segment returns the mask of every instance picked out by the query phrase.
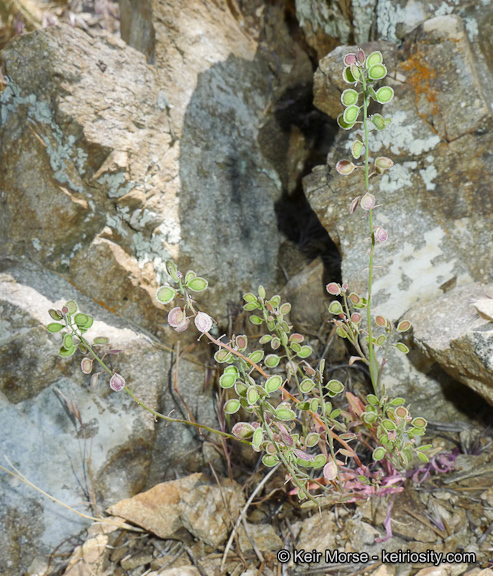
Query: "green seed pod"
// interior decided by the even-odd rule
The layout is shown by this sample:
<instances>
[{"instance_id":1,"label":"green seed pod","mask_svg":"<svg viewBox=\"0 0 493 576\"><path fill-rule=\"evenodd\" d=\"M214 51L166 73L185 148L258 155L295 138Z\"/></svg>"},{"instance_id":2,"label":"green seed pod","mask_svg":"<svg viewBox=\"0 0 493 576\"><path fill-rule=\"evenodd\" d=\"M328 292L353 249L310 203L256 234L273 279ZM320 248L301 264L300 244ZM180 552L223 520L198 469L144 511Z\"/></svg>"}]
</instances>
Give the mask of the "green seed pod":
<instances>
[{"instance_id":1,"label":"green seed pod","mask_svg":"<svg viewBox=\"0 0 493 576\"><path fill-rule=\"evenodd\" d=\"M333 379L328 382L327 386L328 390L329 397L333 397L343 392L344 388L344 385L339 381L335 379Z\"/></svg>"},{"instance_id":2,"label":"green seed pod","mask_svg":"<svg viewBox=\"0 0 493 576\"><path fill-rule=\"evenodd\" d=\"M176 291L169 286L165 285L158 288L156 292L155 296L158 301L163 304L167 304L173 300L176 295Z\"/></svg>"},{"instance_id":3,"label":"green seed pod","mask_svg":"<svg viewBox=\"0 0 493 576\"><path fill-rule=\"evenodd\" d=\"M256 350L247 355L249 359L256 364L257 364L263 360L264 356L264 351L262 350Z\"/></svg>"},{"instance_id":4,"label":"green seed pod","mask_svg":"<svg viewBox=\"0 0 493 576\"><path fill-rule=\"evenodd\" d=\"M300 388L303 393L307 393L307 394L316 386L314 382L310 379L309 378L305 378L300 384Z\"/></svg>"},{"instance_id":5,"label":"green seed pod","mask_svg":"<svg viewBox=\"0 0 493 576\"><path fill-rule=\"evenodd\" d=\"M256 387L257 386L250 386L247 391L247 395L246 396L247 400L250 405L255 405L257 402L259 398L259 393Z\"/></svg>"},{"instance_id":6,"label":"green seed pod","mask_svg":"<svg viewBox=\"0 0 493 576\"><path fill-rule=\"evenodd\" d=\"M320 438L320 434L316 433L309 433L305 439L305 443L306 447L311 447L315 446L318 442Z\"/></svg>"},{"instance_id":7,"label":"green seed pod","mask_svg":"<svg viewBox=\"0 0 493 576\"><path fill-rule=\"evenodd\" d=\"M239 422L232 427L232 433L238 438L243 439L247 439L253 436L255 429L250 423L244 422Z\"/></svg>"},{"instance_id":8,"label":"green seed pod","mask_svg":"<svg viewBox=\"0 0 493 576\"><path fill-rule=\"evenodd\" d=\"M64 348L69 349L70 349L74 346L73 337L71 334L65 334L63 338L63 344Z\"/></svg>"},{"instance_id":9,"label":"green seed pod","mask_svg":"<svg viewBox=\"0 0 493 576\"><path fill-rule=\"evenodd\" d=\"M368 77L372 80L380 80L382 79L386 76L387 72L385 65L381 64L376 64L370 67L368 71Z\"/></svg>"},{"instance_id":10,"label":"green seed pod","mask_svg":"<svg viewBox=\"0 0 493 576\"><path fill-rule=\"evenodd\" d=\"M376 95L376 99L379 103L384 104L385 104L389 102L393 99L394 95L394 93L393 89L389 86L384 86L377 90Z\"/></svg>"},{"instance_id":11,"label":"green seed pod","mask_svg":"<svg viewBox=\"0 0 493 576\"><path fill-rule=\"evenodd\" d=\"M329 306L328 310L331 314L338 315L344 312L341 304L339 301L333 301Z\"/></svg>"},{"instance_id":12,"label":"green seed pod","mask_svg":"<svg viewBox=\"0 0 493 576\"><path fill-rule=\"evenodd\" d=\"M172 278L177 283L179 279L178 272L177 268L175 264L172 260L168 260L167 262L166 260L166 268L167 272Z\"/></svg>"},{"instance_id":13,"label":"green seed pod","mask_svg":"<svg viewBox=\"0 0 493 576\"><path fill-rule=\"evenodd\" d=\"M312 354L312 349L308 346L302 346L300 351L297 354L297 356L303 359L307 358L308 357Z\"/></svg>"},{"instance_id":14,"label":"green seed pod","mask_svg":"<svg viewBox=\"0 0 493 576\"><path fill-rule=\"evenodd\" d=\"M66 302L65 306L68 310L68 314L71 315L75 314L78 308L77 303L73 300L69 300L71 301Z\"/></svg>"},{"instance_id":15,"label":"green seed pod","mask_svg":"<svg viewBox=\"0 0 493 576\"><path fill-rule=\"evenodd\" d=\"M279 375L274 375L270 377L269 377L265 383L264 387L266 392L269 394L274 392L278 390L282 385L282 377Z\"/></svg>"},{"instance_id":16,"label":"green seed pod","mask_svg":"<svg viewBox=\"0 0 493 576\"><path fill-rule=\"evenodd\" d=\"M75 323L79 326L83 326L89 322L89 316L85 314L81 313L77 313L74 318Z\"/></svg>"},{"instance_id":17,"label":"green seed pod","mask_svg":"<svg viewBox=\"0 0 493 576\"><path fill-rule=\"evenodd\" d=\"M63 329L65 327L61 324L57 323L51 323L47 325L47 331L51 333L56 333Z\"/></svg>"},{"instance_id":18,"label":"green seed pod","mask_svg":"<svg viewBox=\"0 0 493 576\"><path fill-rule=\"evenodd\" d=\"M233 387L236 381L237 377L235 374L228 373L224 373L220 378L219 382L221 387L225 389L227 389Z\"/></svg>"},{"instance_id":19,"label":"green seed pod","mask_svg":"<svg viewBox=\"0 0 493 576\"><path fill-rule=\"evenodd\" d=\"M280 361L280 357L274 354L270 354L266 356L265 360L265 364L268 368L272 368L277 367Z\"/></svg>"},{"instance_id":20,"label":"green seed pod","mask_svg":"<svg viewBox=\"0 0 493 576\"><path fill-rule=\"evenodd\" d=\"M240 408L240 403L238 399L232 399L228 401L227 401L224 406L224 412L228 414L233 414L237 412Z\"/></svg>"},{"instance_id":21,"label":"green seed pod","mask_svg":"<svg viewBox=\"0 0 493 576\"><path fill-rule=\"evenodd\" d=\"M189 289L195 292L201 292L207 289L208 285L208 283L205 279L198 277L192 279L188 282L186 284Z\"/></svg>"},{"instance_id":22,"label":"green seed pod","mask_svg":"<svg viewBox=\"0 0 493 576\"><path fill-rule=\"evenodd\" d=\"M377 64L382 64L383 60L383 57L380 51L376 51L374 52L373 52L367 57L366 62L366 66L368 69Z\"/></svg>"},{"instance_id":23,"label":"green seed pod","mask_svg":"<svg viewBox=\"0 0 493 576\"><path fill-rule=\"evenodd\" d=\"M276 409L275 414L277 418L283 421L288 421L293 420L296 416L295 412L289 408L279 405L281 406Z\"/></svg>"},{"instance_id":24,"label":"green seed pod","mask_svg":"<svg viewBox=\"0 0 493 576\"><path fill-rule=\"evenodd\" d=\"M379 447L375 449L372 455L372 457L375 461L379 461L383 459L385 457L386 453L386 449L382 447Z\"/></svg>"},{"instance_id":25,"label":"green seed pod","mask_svg":"<svg viewBox=\"0 0 493 576\"><path fill-rule=\"evenodd\" d=\"M342 104L347 107L348 106L354 105L357 103L359 95L357 91L353 89L347 89L342 92L341 99Z\"/></svg>"}]
</instances>

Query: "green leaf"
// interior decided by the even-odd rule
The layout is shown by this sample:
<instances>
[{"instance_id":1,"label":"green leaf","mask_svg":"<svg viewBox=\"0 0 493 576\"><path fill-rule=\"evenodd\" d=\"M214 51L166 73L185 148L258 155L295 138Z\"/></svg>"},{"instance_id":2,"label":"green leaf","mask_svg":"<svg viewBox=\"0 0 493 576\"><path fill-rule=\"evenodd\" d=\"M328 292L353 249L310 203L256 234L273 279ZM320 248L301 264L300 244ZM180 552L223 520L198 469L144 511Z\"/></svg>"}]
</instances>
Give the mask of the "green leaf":
<instances>
[{"instance_id":1,"label":"green leaf","mask_svg":"<svg viewBox=\"0 0 493 576\"><path fill-rule=\"evenodd\" d=\"M240 408L240 401L237 399L232 399L228 401L227 401L224 406L224 411L228 414L233 414L237 412Z\"/></svg>"},{"instance_id":2,"label":"green leaf","mask_svg":"<svg viewBox=\"0 0 493 576\"><path fill-rule=\"evenodd\" d=\"M265 299L266 295L266 293L265 289L261 284L258 289L258 294L260 298Z\"/></svg>"},{"instance_id":3,"label":"green leaf","mask_svg":"<svg viewBox=\"0 0 493 576\"><path fill-rule=\"evenodd\" d=\"M68 349L63 346L62 346L59 351L59 355L63 357L69 357L73 355L76 349L76 346L72 346L72 347Z\"/></svg>"},{"instance_id":4,"label":"green leaf","mask_svg":"<svg viewBox=\"0 0 493 576\"><path fill-rule=\"evenodd\" d=\"M360 109L358 106L350 106L344 111L343 115L343 119L345 123L350 124L354 124L357 120L359 115Z\"/></svg>"},{"instance_id":5,"label":"green leaf","mask_svg":"<svg viewBox=\"0 0 493 576\"><path fill-rule=\"evenodd\" d=\"M75 314L78 308L77 303L73 300L69 300L71 301L66 302L65 307L67 307L68 311L68 314L71 315Z\"/></svg>"},{"instance_id":6,"label":"green leaf","mask_svg":"<svg viewBox=\"0 0 493 576\"><path fill-rule=\"evenodd\" d=\"M57 323L49 323L46 328L48 332L52 333L56 333L63 329L64 327L64 325Z\"/></svg>"},{"instance_id":7,"label":"green leaf","mask_svg":"<svg viewBox=\"0 0 493 576\"><path fill-rule=\"evenodd\" d=\"M73 336L70 334L65 334L63 338L63 347L67 349L71 349L74 347Z\"/></svg>"},{"instance_id":8,"label":"green leaf","mask_svg":"<svg viewBox=\"0 0 493 576\"><path fill-rule=\"evenodd\" d=\"M233 387L236 381L238 375L229 373L224 373L220 378L219 382L221 387L225 389L227 389Z\"/></svg>"},{"instance_id":9,"label":"green leaf","mask_svg":"<svg viewBox=\"0 0 493 576\"><path fill-rule=\"evenodd\" d=\"M195 292L201 292L207 289L208 285L208 281L204 279L199 277L196 277L191 280L186 284L189 289Z\"/></svg>"},{"instance_id":10,"label":"green leaf","mask_svg":"<svg viewBox=\"0 0 493 576\"><path fill-rule=\"evenodd\" d=\"M279 375L274 375L270 377L269 377L265 383L264 387L267 393L272 393L278 390L282 385L282 377Z\"/></svg>"},{"instance_id":11,"label":"green leaf","mask_svg":"<svg viewBox=\"0 0 493 576\"><path fill-rule=\"evenodd\" d=\"M166 285L159 287L157 291L155 296L158 301L163 304L167 304L173 300L176 295L176 290L175 290L169 286Z\"/></svg>"},{"instance_id":12,"label":"green leaf","mask_svg":"<svg viewBox=\"0 0 493 576\"><path fill-rule=\"evenodd\" d=\"M418 451L417 454L419 460L425 463L428 463L429 461L429 459L427 455L423 454L423 453Z\"/></svg>"},{"instance_id":13,"label":"green leaf","mask_svg":"<svg viewBox=\"0 0 493 576\"><path fill-rule=\"evenodd\" d=\"M379 461L383 459L385 457L386 453L386 449L382 447L379 447L375 449L372 455L372 457L375 461Z\"/></svg>"},{"instance_id":14,"label":"green leaf","mask_svg":"<svg viewBox=\"0 0 493 576\"><path fill-rule=\"evenodd\" d=\"M255 325L261 325L263 321L259 316L253 315L249 317L250 322Z\"/></svg>"},{"instance_id":15,"label":"green leaf","mask_svg":"<svg viewBox=\"0 0 493 576\"><path fill-rule=\"evenodd\" d=\"M341 101L344 106L349 106L354 105L357 103L359 95L357 91L353 89L347 89L342 92L341 99Z\"/></svg>"},{"instance_id":16,"label":"green leaf","mask_svg":"<svg viewBox=\"0 0 493 576\"><path fill-rule=\"evenodd\" d=\"M366 396L368 402L373 405L376 406L379 404L379 400L378 399L375 395L371 394L368 394L367 397Z\"/></svg>"},{"instance_id":17,"label":"green leaf","mask_svg":"<svg viewBox=\"0 0 493 576\"><path fill-rule=\"evenodd\" d=\"M337 408L338 409L333 410L330 415L331 419L335 419L339 417L341 413L341 409Z\"/></svg>"},{"instance_id":18,"label":"green leaf","mask_svg":"<svg viewBox=\"0 0 493 576\"><path fill-rule=\"evenodd\" d=\"M85 327L84 325L88 323L89 321L89 317L87 314L81 313L77 313L74 317L74 322L79 326Z\"/></svg>"},{"instance_id":19,"label":"green leaf","mask_svg":"<svg viewBox=\"0 0 493 576\"><path fill-rule=\"evenodd\" d=\"M302 401L297 404L297 409L303 411L307 411L310 409L309 402L307 401Z\"/></svg>"},{"instance_id":20,"label":"green leaf","mask_svg":"<svg viewBox=\"0 0 493 576\"><path fill-rule=\"evenodd\" d=\"M265 360L265 364L268 368L272 368L277 367L280 361L280 357L275 354L270 354L266 356Z\"/></svg>"},{"instance_id":21,"label":"green leaf","mask_svg":"<svg viewBox=\"0 0 493 576\"><path fill-rule=\"evenodd\" d=\"M394 92L392 88L389 86L382 86L382 87L378 89L376 93L377 101L382 104L385 104L391 101L394 96Z\"/></svg>"},{"instance_id":22,"label":"green leaf","mask_svg":"<svg viewBox=\"0 0 493 576\"><path fill-rule=\"evenodd\" d=\"M366 67L370 69L373 65L380 64L383 62L383 57L380 51L377 51L373 52L367 57L366 62Z\"/></svg>"},{"instance_id":23,"label":"green leaf","mask_svg":"<svg viewBox=\"0 0 493 576\"><path fill-rule=\"evenodd\" d=\"M312 349L308 346L302 346L300 351L297 354L297 356L303 359L309 357L312 353Z\"/></svg>"},{"instance_id":24,"label":"green leaf","mask_svg":"<svg viewBox=\"0 0 493 576\"><path fill-rule=\"evenodd\" d=\"M253 362L257 364L263 360L264 356L264 351L262 350L257 350L248 354L248 358Z\"/></svg>"},{"instance_id":25,"label":"green leaf","mask_svg":"<svg viewBox=\"0 0 493 576\"><path fill-rule=\"evenodd\" d=\"M250 302L246 304L243 307L245 311L252 311L257 309L261 306L256 302Z\"/></svg>"}]
</instances>

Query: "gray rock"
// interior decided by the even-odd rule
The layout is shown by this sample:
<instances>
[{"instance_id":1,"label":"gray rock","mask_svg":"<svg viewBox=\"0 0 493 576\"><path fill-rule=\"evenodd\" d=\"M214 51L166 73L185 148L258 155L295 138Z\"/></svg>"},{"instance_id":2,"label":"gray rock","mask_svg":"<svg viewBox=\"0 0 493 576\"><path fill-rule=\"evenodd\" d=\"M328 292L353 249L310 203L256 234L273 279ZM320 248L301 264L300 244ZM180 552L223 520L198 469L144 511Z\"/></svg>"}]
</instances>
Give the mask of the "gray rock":
<instances>
[{"instance_id":1,"label":"gray rock","mask_svg":"<svg viewBox=\"0 0 493 576\"><path fill-rule=\"evenodd\" d=\"M454 288L431 302L414 306L406 315L413 325L413 338L417 345L421 349L455 379L466 384L476 392L493 404L493 322L480 315L475 306L476 301L482 299L492 287L483 286L478 283Z\"/></svg>"},{"instance_id":2,"label":"gray rock","mask_svg":"<svg viewBox=\"0 0 493 576\"><path fill-rule=\"evenodd\" d=\"M467 37L465 22L456 16L444 16L428 20L416 29L399 54L390 43L363 45L366 50L382 49L389 72L387 83L394 87L396 98L384 108L384 115L392 117L392 123L385 131L370 134L370 155L388 155L397 163L387 174L372 183L372 190L382 207L375 211L374 224L383 226L389 234L389 241L376 247L373 291L373 309L393 321L399 320L417 301L431 301L455 282L458 286L488 279L488 264L493 248L491 235L493 207L492 203L493 165L489 160L493 139L490 103L484 88L492 84L492 75L478 66L487 54L475 52ZM364 192L364 183L359 170L348 177L339 176L332 168L337 161L350 155L351 133L342 130L328 159L329 166L319 166L304 182L307 197L325 227L340 249L343 257L343 277L349 281L351 290L364 294L367 284L368 250L368 221L360 217L361 212L349 215L351 199ZM432 374L426 375L417 362L391 355L385 383L390 394L408 396L410 387L413 391L412 406L432 420L455 418L458 410L444 396L440 379ZM340 72L333 80L327 79L327 72L341 71L343 54L352 47L335 49L320 65L317 102L329 97L324 110L337 117L340 104L332 95L341 88Z\"/></svg>"},{"instance_id":3,"label":"gray rock","mask_svg":"<svg viewBox=\"0 0 493 576\"><path fill-rule=\"evenodd\" d=\"M90 506L80 506L80 502L91 502L94 497L100 513L105 506L143 490L149 475L159 482L164 478L164 469L172 467L177 471L200 467L203 463L201 452L202 442L183 425L167 427L164 435L152 416L125 394L112 392L103 373L95 389L90 387L89 378L80 371L80 356L63 359L58 356L60 334L48 334L45 327L51 320L47 309L61 307L66 300L75 299L82 310L95 315L95 322L87 336L108 336L112 346L123 351L110 359L111 365L123 374L132 391L152 409L181 416L181 406L168 390L171 356L75 289L60 277L32 266L5 268L0 277L0 307L2 311L0 351L4 369L0 375L0 453L8 457L14 466L37 486L61 501L90 516L96 513ZM0 485L1 517L0 540L0 565L7 567L6 576L17 575L28 567L35 555L49 553L70 535L77 535L89 522L45 498L24 484L4 474ZM181 394L194 416L216 428L214 406L209 393L203 391L203 369L182 358L179 373ZM72 402L80 414L69 408Z\"/></svg>"},{"instance_id":4,"label":"gray rock","mask_svg":"<svg viewBox=\"0 0 493 576\"><path fill-rule=\"evenodd\" d=\"M0 156L9 160L0 177L3 192L0 243L4 252L17 259L24 254L57 272L67 275L90 296L156 334L165 317L153 295L156 287L168 279L163 261L174 256L182 268L191 268L211 281L211 288L201 301L215 318L225 320L227 297L259 285L274 286L280 237L273 205L281 193L279 178L262 153L257 138L268 102L270 74L265 58L256 55L256 44L244 35L226 7L196 2L173 7L171 3L153 2L152 21L157 40L153 49L151 39L138 48L147 53L153 52L155 65L147 64L144 56L107 32L93 39L80 30L60 26L17 38L1 54L10 83L2 95L2 145ZM36 62L42 53L42 66L25 66L26 62ZM96 260L105 268L105 275L99 274ZM131 30L124 35L132 42L135 35ZM124 10L139 9L133 4Z\"/></svg>"}]
</instances>

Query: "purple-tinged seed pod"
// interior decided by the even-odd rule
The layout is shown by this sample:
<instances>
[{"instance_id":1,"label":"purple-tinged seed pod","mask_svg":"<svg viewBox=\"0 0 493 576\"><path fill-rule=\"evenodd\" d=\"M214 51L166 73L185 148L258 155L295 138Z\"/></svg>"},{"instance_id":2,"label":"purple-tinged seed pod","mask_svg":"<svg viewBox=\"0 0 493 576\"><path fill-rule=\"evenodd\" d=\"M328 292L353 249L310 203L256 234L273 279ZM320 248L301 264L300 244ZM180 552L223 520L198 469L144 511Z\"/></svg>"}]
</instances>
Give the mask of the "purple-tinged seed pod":
<instances>
[{"instance_id":1,"label":"purple-tinged seed pod","mask_svg":"<svg viewBox=\"0 0 493 576\"><path fill-rule=\"evenodd\" d=\"M350 66L354 64L356 64L357 60L356 54L352 53L348 53L344 58L344 65L346 66Z\"/></svg>"},{"instance_id":2,"label":"purple-tinged seed pod","mask_svg":"<svg viewBox=\"0 0 493 576\"><path fill-rule=\"evenodd\" d=\"M363 210L368 211L374 207L376 203L376 200L374 195L370 193L367 193L362 197L361 202L361 206Z\"/></svg>"},{"instance_id":3,"label":"purple-tinged seed pod","mask_svg":"<svg viewBox=\"0 0 493 576\"><path fill-rule=\"evenodd\" d=\"M352 200L350 207L350 212L352 215L356 209L360 201L361 197L362 196L359 196Z\"/></svg>"},{"instance_id":4,"label":"purple-tinged seed pod","mask_svg":"<svg viewBox=\"0 0 493 576\"><path fill-rule=\"evenodd\" d=\"M213 320L207 313L199 312L196 316L194 321L197 328L200 332L204 333L208 333L211 329L213 324Z\"/></svg>"},{"instance_id":5,"label":"purple-tinged seed pod","mask_svg":"<svg viewBox=\"0 0 493 576\"><path fill-rule=\"evenodd\" d=\"M118 392L124 389L126 384L125 380L122 376L117 373L114 373L110 380L110 388L116 392Z\"/></svg>"},{"instance_id":6,"label":"purple-tinged seed pod","mask_svg":"<svg viewBox=\"0 0 493 576\"><path fill-rule=\"evenodd\" d=\"M375 230L374 232L375 238L378 242L383 243L387 241L388 239L388 233L382 227L378 226Z\"/></svg>"},{"instance_id":7,"label":"purple-tinged seed pod","mask_svg":"<svg viewBox=\"0 0 493 576\"><path fill-rule=\"evenodd\" d=\"M92 368L93 360L88 358L83 358L81 362L81 369L83 373L88 375L92 372Z\"/></svg>"},{"instance_id":8,"label":"purple-tinged seed pod","mask_svg":"<svg viewBox=\"0 0 493 576\"><path fill-rule=\"evenodd\" d=\"M330 282L326 287L327 292L330 294L335 295L339 295L341 292L340 286L336 283L334 282Z\"/></svg>"},{"instance_id":9,"label":"purple-tinged seed pod","mask_svg":"<svg viewBox=\"0 0 493 576\"><path fill-rule=\"evenodd\" d=\"M168 321L169 325L175 328L179 326L184 322L186 318L185 311L180 307L175 307L169 312L168 317Z\"/></svg>"}]
</instances>

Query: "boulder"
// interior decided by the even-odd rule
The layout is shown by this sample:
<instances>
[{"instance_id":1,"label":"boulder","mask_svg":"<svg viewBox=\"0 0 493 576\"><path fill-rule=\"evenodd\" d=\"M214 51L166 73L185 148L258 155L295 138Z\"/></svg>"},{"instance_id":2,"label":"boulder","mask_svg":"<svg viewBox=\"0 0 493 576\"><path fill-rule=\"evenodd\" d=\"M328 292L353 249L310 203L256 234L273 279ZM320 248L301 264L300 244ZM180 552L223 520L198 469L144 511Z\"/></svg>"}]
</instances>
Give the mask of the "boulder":
<instances>
[{"instance_id":1,"label":"boulder","mask_svg":"<svg viewBox=\"0 0 493 576\"><path fill-rule=\"evenodd\" d=\"M493 285L486 286L476 283L455 288L428 303L415 305L406 315L413 325L413 338L415 343L426 355L430 357L455 379L467 385L493 405L493 321L480 313L493 299Z\"/></svg>"},{"instance_id":2,"label":"boulder","mask_svg":"<svg viewBox=\"0 0 493 576\"><path fill-rule=\"evenodd\" d=\"M181 268L191 268L209 280L211 288L201 302L218 321L225 321L229 296L259 285L275 286L279 240L274 205L282 193L278 175L266 159L257 140L269 96L270 75L267 59L257 54L258 45L243 33L225 3L188 2L186 6L155 0L147 11L137 2L129 3L123 11L125 36L132 43L139 31L127 30L127 18L138 15L133 25L147 26L137 50L106 32L92 36L64 25L18 37L3 50L2 59L8 83L1 95L1 188L0 245L3 252L16 260L23 254L71 280L80 289L110 309L157 334L166 318L162 307L152 297L157 286L169 279L163 266L166 258L174 257Z\"/></svg>"},{"instance_id":3,"label":"boulder","mask_svg":"<svg viewBox=\"0 0 493 576\"><path fill-rule=\"evenodd\" d=\"M187 410L169 386L175 368L171 354L140 331L136 330L80 292L60 277L34 264L4 267L0 275L0 357L2 364L0 379L0 453L35 485L59 500L85 514L92 516L123 497L130 497L144 489L150 477L155 483L164 480L166 470L171 468L177 472L197 469L205 465L201 449L206 445L197 433L180 424L156 423L152 415L133 401L125 392L115 393L108 387L109 379L103 372L94 388L80 369L81 355L63 359L57 354L61 344L60 334L48 334L45 326L52 321L48 313L49 308L60 308L67 300L76 299L81 310L95 316L95 323L86 336L108 336L112 349L121 349L120 353L106 358L112 367L123 375L131 391L151 409L187 419ZM3 473L0 485L1 516L0 529L0 564L8 570L2 574L13 576L25 571L35 555L48 554L70 535L78 535L90 522L49 500L18 480ZM181 395L194 418L214 428L218 427L210 389L204 389L204 372L197 360L191 362L185 357L180 360L176 381Z\"/></svg>"},{"instance_id":4,"label":"boulder","mask_svg":"<svg viewBox=\"0 0 493 576\"><path fill-rule=\"evenodd\" d=\"M493 165L489 159L493 138L489 91L493 85L493 75L482 67L487 55L471 45L464 20L457 16L449 15L426 20L409 37L400 52L393 44L382 42L362 46L366 51L381 50L389 72L386 82L394 88L395 98L384 108L384 115L393 119L385 131L370 133L370 155L387 155L395 161L395 167L370 185L380 207L375 211L374 224L383 226L389 235L389 241L376 247L372 305L375 311L396 322L417 302L429 302L454 285L461 286L476 281L488 281L488 264L493 248L491 229L493 225ZM367 285L369 240L368 223L359 210L351 216L348 211L351 200L364 192L364 178L359 170L347 177L339 176L333 168L337 161L350 156L351 132L341 131L328 158L328 166L319 166L304 181L306 195L322 223L341 250L343 277L349 282L351 290L363 293ZM451 401L445 399L440 380L436 375L426 375L408 359L391 355L385 382L390 394L406 396L413 390L412 406L432 420L456 418L458 413ZM325 100L324 111L335 117L340 111L340 101L334 96L344 88L341 74L343 57L352 47L339 47L321 62L315 93L316 104Z\"/></svg>"}]
</instances>

